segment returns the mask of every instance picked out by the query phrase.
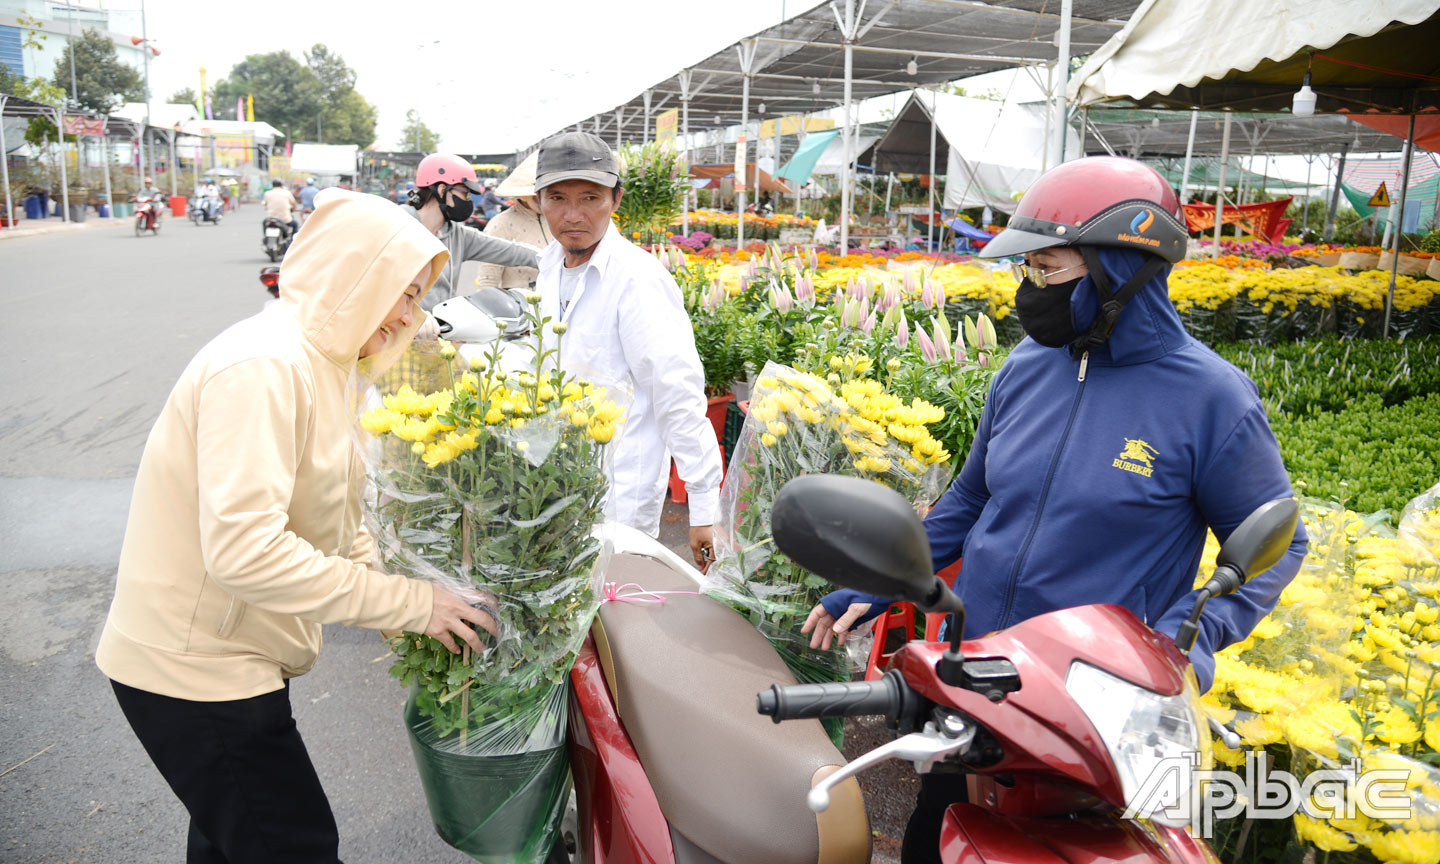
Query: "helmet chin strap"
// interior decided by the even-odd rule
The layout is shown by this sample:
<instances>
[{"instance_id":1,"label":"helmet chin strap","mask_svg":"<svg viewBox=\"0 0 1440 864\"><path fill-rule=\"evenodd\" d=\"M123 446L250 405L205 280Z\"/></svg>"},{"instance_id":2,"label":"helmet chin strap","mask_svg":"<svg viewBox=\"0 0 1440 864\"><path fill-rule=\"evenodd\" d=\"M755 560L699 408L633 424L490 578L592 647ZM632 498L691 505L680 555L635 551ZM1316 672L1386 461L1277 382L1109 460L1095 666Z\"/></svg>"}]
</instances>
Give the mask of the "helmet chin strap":
<instances>
[{"instance_id":1,"label":"helmet chin strap","mask_svg":"<svg viewBox=\"0 0 1440 864\"><path fill-rule=\"evenodd\" d=\"M1148 260L1122 287L1118 293L1112 291L1108 275L1103 267L1096 246L1080 246L1079 250L1084 260L1100 300L1100 310L1088 331L1071 343L1071 354L1077 359L1085 352L1105 344L1108 340L1124 307L1167 262L1154 255L1147 256Z\"/></svg>"}]
</instances>

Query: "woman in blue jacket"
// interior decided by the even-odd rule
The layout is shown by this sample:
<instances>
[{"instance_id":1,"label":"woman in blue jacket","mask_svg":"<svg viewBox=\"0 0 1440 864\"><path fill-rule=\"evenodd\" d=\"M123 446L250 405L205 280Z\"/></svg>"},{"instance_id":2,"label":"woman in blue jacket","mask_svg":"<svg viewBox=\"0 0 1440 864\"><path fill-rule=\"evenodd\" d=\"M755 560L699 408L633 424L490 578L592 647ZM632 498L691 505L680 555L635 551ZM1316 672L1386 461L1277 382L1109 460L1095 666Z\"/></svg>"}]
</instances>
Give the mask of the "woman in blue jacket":
<instances>
[{"instance_id":1,"label":"woman in blue jacket","mask_svg":"<svg viewBox=\"0 0 1440 864\"><path fill-rule=\"evenodd\" d=\"M997 373L962 471L925 521L937 571L964 558L956 589L966 605L966 638L998 630L1045 612L1092 603L1122 604L1159 632L1173 637L1194 602L1193 586L1208 528L1223 542L1248 514L1267 501L1294 495L1254 382L1187 333L1168 297L1167 276L1188 242L1175 193L1157 171L1133 159L1095 157L1068 162L1044 174L1024 195L1008 227L980 253L985 257L1025 256L1015 308L1027 335ZM1301 525L1284 560L1233 594L1209 601L1191 657L1202 692L1212 684L1215 651L1243 639L1274 605L1304 558L1308 539ZM946 806L964 798L963 776L925 775L901 856L904 863L937 861L939 827ZM815 608L804 628L819 648L884 610L887 599L837 590Z\"/></svg>"}]
</instances>

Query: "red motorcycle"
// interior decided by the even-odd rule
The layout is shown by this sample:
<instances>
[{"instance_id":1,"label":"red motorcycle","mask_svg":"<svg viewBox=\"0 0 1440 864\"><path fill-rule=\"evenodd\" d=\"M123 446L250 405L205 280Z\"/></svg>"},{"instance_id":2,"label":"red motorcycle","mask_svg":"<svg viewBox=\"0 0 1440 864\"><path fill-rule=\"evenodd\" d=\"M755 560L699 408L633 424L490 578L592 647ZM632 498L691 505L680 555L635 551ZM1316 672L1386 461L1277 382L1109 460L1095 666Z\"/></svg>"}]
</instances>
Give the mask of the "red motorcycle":
<instances>
[{"instance_id":1,"label":"red motorcycle","mask_svg":"<svg viewBox=\"0 0 1440 864\"><path fill-rule=\"evenodd\" d=\"M570 673L569 750L577 804L576 861L612 864L863 864L870 859L870 833L857 781L828 782L846 762L816 720L777 727L751 709L755 692L778 681L793 686L795 680L766 638L744 617L699 592L700 574L663 545L633 529L608 525L616 551L607 568L608 596ZM823 782L830 791L831 807L818 815L805 807L806 795ZM559 847L549 861L567 860Z\"/></svg>"},{"instance_id":2,"label":"red motorcycle","mask_svg":"<svg viewBox=\"0 0 1440 864\"><path fill-rule=\"evenodd\" d=\"M161 203L158 198L151 196L136 196L133 200L136 204L135 233L137 237L143 236L144 231L149 231L153 234L157 234L160 226L160 213Z\"/></svg>"},{"instance_id":3,"label":"red motorcycle","mask_svg":"<svg viewBox=\"0 0 1440 864\"><path fill-rule=\"evenodd\" d=\"M775 720L882 715L900 736L827 776L806 794L808 806L823 817L850 793L835 794L861 770L889 758L911 761L918 770L966 774L969 802L950 805L943 820L939 853L947 864L1125 861L1130 862L1215 862L1209 845L1186 831L1200 800L1196 773L1178 774L1191 782L1172 796L1155 796L1154 776L1209 750L1209 726L1237 745L1233 733L1205 718L1186 652L1193 646L1203 605L1211 598L1232 592L1282 559L1295 531L1299 507L1289 498L1261 506L1234 531L1220 550L1214 577L1203 587L1175 642L1150 630L1131 611L1116 605L1094 605L1055 611L962 644L964 605L932 571L929 545L921 522L903 497L868 480L811 474L789 482L776 499L771 520L776 545L797 563L834 583L915 603L921 610L953 614L950 645L915 641L899 649L880 681L772 687L758 695L758 711Z\"/></svg>"}]
</instances>

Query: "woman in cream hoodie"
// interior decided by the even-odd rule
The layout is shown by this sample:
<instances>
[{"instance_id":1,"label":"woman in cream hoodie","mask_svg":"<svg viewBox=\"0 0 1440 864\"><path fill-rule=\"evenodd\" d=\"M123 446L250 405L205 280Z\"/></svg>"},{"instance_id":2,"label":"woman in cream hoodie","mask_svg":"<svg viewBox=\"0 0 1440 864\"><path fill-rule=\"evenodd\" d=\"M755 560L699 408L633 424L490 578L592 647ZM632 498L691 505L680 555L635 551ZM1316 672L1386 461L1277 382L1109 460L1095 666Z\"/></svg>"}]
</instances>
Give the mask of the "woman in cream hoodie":
<instances>
[{"instance_id":1,"label":"woman in cream hoodie","mask_svg":"<svg viewBox=\"0 0 1440 864\"><path fill-rule=\"evenodd\" d=\"M373 544L362 527L359 494L364 475L350 432L348 385L360 358L378 367L404 350L424 317L417 304L449 257L442 244L418 222L381 198L334 190L322 196L281 267L282 302L223 331L197 354L176 383L147 441L135 484L113 601L95 658L143 746L190 813L189 862L337 862L338 838L333 815L290 712L288 679L310 670L319 650L322 623L428 633L456 651L454 634L481 650L472 622L494 632L494 621L443 589L371 568Z\"/></svg>"}]
</instances>

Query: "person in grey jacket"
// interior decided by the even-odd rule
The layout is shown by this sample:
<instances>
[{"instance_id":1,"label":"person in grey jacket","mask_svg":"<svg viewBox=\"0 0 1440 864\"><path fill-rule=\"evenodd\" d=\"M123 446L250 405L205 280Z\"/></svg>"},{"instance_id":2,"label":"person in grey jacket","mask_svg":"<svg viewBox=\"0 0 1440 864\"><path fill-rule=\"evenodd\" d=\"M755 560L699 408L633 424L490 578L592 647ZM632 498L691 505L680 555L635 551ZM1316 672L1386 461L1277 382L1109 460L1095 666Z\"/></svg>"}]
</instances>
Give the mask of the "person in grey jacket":
<instances>
[{"instance_id":1,"label":"person in grey jacket","mask_svg":"<svg viewBox=\"0 0 1440 864\"><path fill-rule=\"evenodd\" d=\"M422 299L421 304L426 311L455 295L454 287L463 261L478 261L509 266L538 267L537 248L487 235L464 224L475 208L470 195L483 191L472 167L465 160L450 154L432 154L421 161L416 174L416 187L409 192L407 203L418 220L444 243L451 256L434 286ZM433 318L427 318L426 324L433 327ZM417 338L434 335L421 332Z\"/></svg>"}]
</instances>

